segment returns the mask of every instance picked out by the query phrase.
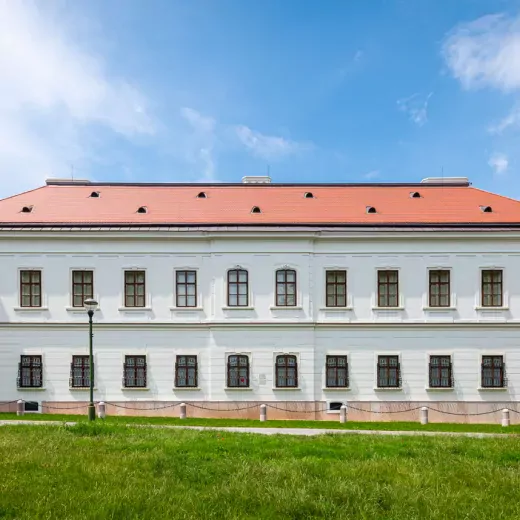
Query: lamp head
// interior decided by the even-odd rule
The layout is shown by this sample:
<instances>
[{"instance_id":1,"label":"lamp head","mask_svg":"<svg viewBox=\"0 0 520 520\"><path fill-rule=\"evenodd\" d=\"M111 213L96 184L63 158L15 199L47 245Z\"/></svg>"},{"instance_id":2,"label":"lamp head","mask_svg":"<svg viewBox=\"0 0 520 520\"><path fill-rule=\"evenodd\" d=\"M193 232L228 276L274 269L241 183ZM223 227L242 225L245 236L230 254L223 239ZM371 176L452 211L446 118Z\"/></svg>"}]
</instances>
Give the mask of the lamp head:
<instances>
[{"instance_id":1,"label":"lamp head","mask_svg":"<svg viewBox=\"0 0 520 520\"><path fill-rule=\"evenodd\" d=\"M95 300L91 298L89 298L84 301L84 306L87 311L91 311L93 312L97 309L98 305L98 302Z\"/></svg>"}]
</instances>

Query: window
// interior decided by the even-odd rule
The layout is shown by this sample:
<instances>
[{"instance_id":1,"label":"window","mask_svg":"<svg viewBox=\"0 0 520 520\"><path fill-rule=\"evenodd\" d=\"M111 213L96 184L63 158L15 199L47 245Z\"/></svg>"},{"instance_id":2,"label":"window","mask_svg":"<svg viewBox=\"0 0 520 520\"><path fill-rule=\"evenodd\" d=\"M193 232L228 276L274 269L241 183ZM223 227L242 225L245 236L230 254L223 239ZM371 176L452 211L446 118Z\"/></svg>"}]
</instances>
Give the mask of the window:
<instances>
[{"instance_id":1,"label":"window","mask_svg":"<svg viewBox=\"0 0 520 520\"><path fill-rule=\"evenodd\" d=\"M248 271L243 269L228 270L228 288L227 305L231 307L248 307Z\"/></svg>"},{"instance_id":2,"label":"window","mask_svg":"<svg viewBox=\"0 0 520 520\"><path fill-rule=\"evenodd\" d=\"M86 299L93 298L93 271L87 270L78 270L72 272L72 291L73 299L72 303L73 307L83 307Z\"/></svg>"},{"instance_id":3,"label":"window","mask_svg":"<svg viewBox=\"0 0 520 520\"><path fill-rule=\"evenodd\" d=\"M227 374L227 387L234 388L242 387L247 388L249 387L249 357L246 355L228 355Z\"/></svg>"},{"instance_id":4,"label":"window","mask_svg":"<svg viewBox=\"0 0 520 520\"><path fill-rule=\"evenodd\" d=\"M70 383L70 388L86 388L90 386L90 359L88 355L74 355L72 358L71 368Z\"/></svg>"},{"instance_id":5,"label":"window","mask_svg":"<svg viewBox=\"0 0 520 520\"><path fill-rule=\"evenodd\" d=\"M398 270L380 270L378 273L378 307L398 307L399 303Z\"/></svg>"},{"instance_id":6,"label":"window","mask_svg":"<svg viewBox=\"0 0 520 520\"><path fill-rule=\"evenodd\" d=\"M503 360L503 356L482 356L482 362L481 385L484 388L502 388L506 386L505 375L505 364Z\"/></svg>"},{"instance_id":7,"label":"window","mask_svg":"<svg viewBox=\"0 0 520 520\"><path fill-rule=\"evenodd\" d=\"M503 281L502 270L482 270L482 307L503 307L503 296L502 285Z\"/></svg>"},{"instance_id":8,"label":"window","mask_svg":"<svg viewBox=\"0 0 520 520\"><path fill-rule=\"evenodd\" d=\"M296 270L284 269L276 271L276 306L296 306Z\"/></svg>"},{"instance_id":9,"label":"window","mask_svg":"<svg viewBox=\"0 0 520 520\"><path fill-rule=\"evenodd\" d=\"M378 371L377 382L378 388L398 388L401 386L399 356L395 355L380 355L378 358L377 373Z\"/></svg>"},{"instance_id":10,"label":"window","mask_svg":"<svg viewBox=\"0 0 520 520\"><path fill-rule=\"evenodd\" d=\"M429 270L429 307L450 307L450 270Z\"/></svg>"},{"instance_id":11,"label":"window","mask_svg":"<svg viewBox=\"0 0 520 520\"><path fill-rule=\"evenodd\" d=\"M453 387L451 356L447 355L430 355L429 372L429 388L449 388Z\"/></svg>"},{"instance_id":12,"label":"window","mask_svg":"<svg viewBox=\"0 0 520 520\"><path fill-rule=\"evenodd\" d=\"M340 388L342 387L347 388L349 385L347 356L326 356L326 388Z\"/></svg>"},{"instance_id":13,"label":"window","mask_svg":"<svg viewBox=\"0 0 520 520\"><path fill-rule=\"evenodd\" d=\"M198 387L198 373L197 356L191 356L183 355L176 357L175 374L175 386L180 388L189 387Z\"/></svg>"},{"instance_id":14,"label":"window","mask_svg":"<svg viewBox=\"0 0 520 520\"><path fill-rule=\"evenodd\" d=\"M124 371L123 386L127 388L145 388L147 384L147 373L146 356L125 356Z\"/></svg>"},{"instance_id":15,"label":"window","mask_svg":"<svg viewBox=\"0 0 520 520\"><path fill-rule=\"evenodd\" d=\"M343 270L339 271L326 271L326 307L346 307L346 271Z\"/></svg>"},{"instance_id":16,"label":"window","mask_svg":"<svg viewBox=\"0 0 520 520\"><path fill-rule=\"evenodd\" d=\"M42 373L42 355L22 355L19 366L18 381L18 388L40 388L43 386Z\"/></svg>"},{"instance_id":17,"label":"window","mask_svg":"<svg viewBox=\"0 0 520 520\"><path fill-rule=\"evenodd\" d=\"M297 363L297 359L295 355L280 355L276 357L276 388L297 388L298 384Z\"/></svg>"},{"instance_id":18,"label":"window","mask_svg":"<svg viewBox=\"0 0 520 520\"><path fill-rule=\"evenodd\" d=\"M183 270L181 271L176 271L176 307L197 307L197 273L193 270Z\"/></svg>"},{"instance_id":19,"label":"window","mask_svg":"<svg viewBox=\"0 0 520 520\"><path fill-rule=\"evenodd\" d=\"M24 270L20 272L20 296L21 294L20 303L20 307L41 307L41 271L37 270Z\"/></svg>"},{"instance_id":20,"label":"window","mask_svg":"<svg viewBox=\"0 0 520 520\"><path fill-rule=\"evenodd\" d=\"M145 307L145 271L131 271L125 271L125 307Z\"/></svg>"}]
</instances>

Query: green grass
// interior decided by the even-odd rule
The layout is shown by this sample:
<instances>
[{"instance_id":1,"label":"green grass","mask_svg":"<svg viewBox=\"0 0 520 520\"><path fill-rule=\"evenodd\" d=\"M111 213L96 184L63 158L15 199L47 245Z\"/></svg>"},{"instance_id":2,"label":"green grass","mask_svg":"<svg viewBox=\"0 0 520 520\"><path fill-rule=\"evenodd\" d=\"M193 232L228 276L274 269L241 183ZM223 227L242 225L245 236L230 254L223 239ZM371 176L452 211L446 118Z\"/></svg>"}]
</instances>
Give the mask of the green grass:
<instances>
[{"instance_id":1,"label":"green grass","mask_svg":"<svg viewBox=\"0 0 520 520\"><path fill-rule=\"evenodd\" d=\"M444 423L431 423L422 427L419 422L348 422L344 424L339 424L339 417L333 421L297 421L293 420L287 421L275 420L262 423L258 420L238 419L219 419L191 418L183 420L174 417L110 416L104 420L110 424L158 424L191 426L252 427L287 428L316 428L368 430L366 429L383 430L416 431L473 432L515 434L520 434L520 424L504 428L499 424L466 424ZM8 413L0 413L0 420L43 420L66 421L86 421L87 417L83 415L35 414L27 414L22 417L18 417L14 414Z\"/></svg>"},{"instance_id":2,"label":"green grass","mask_svg":"<svg viewBox=\"0 0 520 520\"><path fill-rule=\"evenodd\" d=\"M0 427L0 518L20 519L115 519L164 519L301 520L305 519L436 520L499 520L520 518L520 438L512 437L480 439L441 437L324 436L317 438L129 428L111 422L83 423L73 427L30 426Z\"/></svg>"}]
</instances>

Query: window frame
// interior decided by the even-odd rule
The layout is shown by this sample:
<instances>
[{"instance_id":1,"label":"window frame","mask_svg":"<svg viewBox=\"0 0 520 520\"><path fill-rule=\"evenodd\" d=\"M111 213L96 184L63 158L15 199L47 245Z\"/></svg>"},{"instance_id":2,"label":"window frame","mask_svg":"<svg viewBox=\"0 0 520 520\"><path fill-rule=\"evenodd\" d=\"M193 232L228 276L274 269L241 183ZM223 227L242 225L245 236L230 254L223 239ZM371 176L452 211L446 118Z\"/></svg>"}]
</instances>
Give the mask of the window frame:
<instances>
[{"instance_id":1,"label":"window frame","mask_svg":"<svg viewBox=\"0 0 520 520\"><path fill-rule=\"evenodd\" d=\"M70 277L71 289L71 307L74 309L79 309L84 308L84 301L88 298L94 298L94 269L84 268L72 268ZM84 290L86 283L85 285L84 277L85 273L91 273L91 294L86 294ZM75 294L74 289L75 285L81 285L81 290L82 298L81 305L75 305ZM75 277L75 273L82 273L82 280L80 283L76 283L74 279Z\"/></svg>"},{"instance_id":2,"label":"window frame","mask_svg":"<svg viewBox=\"0 0 520 520\"><path fill-rule=\"evenodd\" d=\"M174 385L176 389L187 389L191 388L195 389L198 388L199 379L199 375L198 354L177 354L175 360ZM189 370L193 368L195 373L194 378L194 384L188 384L189 378ZM180 377L179 377L181 369L185 371L185 378L186 384L183 385L179 384ZM188 358L195 358L195 365L189 365L188 363ZM185 364L180 364L179 359L182 358L186 358Z\"/></svg>"},{"instance_id":3,"label":"window frame","mask_svg":"<svg viewBox=\"0 0 520 520\"><path fill-rule=\"evenodd\" d=\"M123 371L123 389L146 389L148 384L147 361L147 354L124 354ZM136 385L138 384L130 385L128 384L129 380L127 377L127 370L132 369L134 373L133 378L136 383L138 380L138 369L141 368L144 370L144 385ZM140 366L135 362L140 359L144 359L144 365ZM129 365L128 360L133 359L135 363L133 365Z\"/></svg>"},{"instance_id":4,"label":"window frame","mask_svg":"<svg viewBox=\"0 0 520 520\"><path fill-rule=\"evenodd\" d=\"M444 309L452 307L451 282L451 269L441 268L430 268L428 271L428 302L427 307L435 309ZM447 296L447 305L441 305L441 297ZM443 282L440 277L447 272L448 282ZM438 294L436 295L432 294L432 287L438 287ZM439 278L439 281L435 282L432 281L432 275L436 274ZM442 287L447 287L447 295L441 294ZM433 298L438 298L438 303L434 304Z\"/></svg>"},{"instance_id":5,"label":"window frame","mask_svg":"<svg viewBox=\"0 0 520 520\"><path fill-rule=\"evenodd\" d=\"M239 353L228 353L226 361L226 388L231 389L247 389L251 388L251 362L249 354ZM245 368L246 372L246 384L242 385L240 383L240 369ZM234 385L231 384L231 371L236 369L237 373L237 378L238 383ZM237 358L237 365L231 366L230 360L235 357ZM245 367L240 366L240 359L245 359L246 363Z\"/></svg>"},{"instance_id":6,"label":"window frame","mask_svg":"<svg viewBox=\"0 0 520 520\"><path fill-rule=\"evenodd\" d=\"M73 354L70 369L69 388L74 389L82 389L90 387L90 356L87 354ZM82 372L81 381L84 384L78 385L75 384L75 378L74 371L76 368L80 368ZM82 358L82 362L81 366L74 365L75 358ZM95 374L93 380L93 386L95 383ZM93 375L95 366L93 361Z\"/></svg>"},{"instance_id":7,"label":"window frame","mask_svg":"<svg viewBox=\"0 0 520 520\"><path fill-rule=\"evenodd\" d=\"M19 268L19 307L25 309L37 309L43 307L43 285L42 281L43 277L43 270L38 268L32 268ZM30 305L24 305L23 296L29 296ZM39 279L37 283L32 281L32 275L38 273ZM39 297L39 304L34 306L33 302L33 296ZM23 282L24 273L29 273L29 282ZM23 295L24 288L27 284L29 287L29 295ZM33 286L37 286L39 289L39 294L33 294Z\"/></svg>"},{"instance_id":8,"label":"window frame","mask_svg":"<svg viewBox=\"0 0 520 520\"><path fill-rule=\"evenodd\" d=\"M335 269L329 268L325 270L325 308L346 308L348 304L347 293L347 269ZM337 290L338 286L343 286L344 290L343 296L344 300L343 306L338 304L338 294ZM330 295L334 300L334 305L329 305L329 287L334 287L333 295ZM341 273L344 277L344 282L337 282L337 276ZM333 274L335 279L334 282L328 282L329 274Z\"/></svg>"},{"instance_id":9,"label":"window frame","mask_svg":"<svg viewBox=\"0 0 520 520\"><path fill-rule=\"evenodd\" d=\"M184 309L185 308L198 308L198 278L197 269L180 269L175 269L175 304L176 308ZM194 295L189 295L188 293L188 286L195 286ZM188 296L194 296L194 305L188 305ZM179 286L185 286L185 295L180 295L179 293ZM194 282L188 282L188 275L193 273L195 280ZM179 297L185 297L185 305L179 305ZM185 278L185 282L179 282L179 275L184 273Z\"/></svg>"},{"instance_id":10,"label":"window frame","mask_svg":"<svg viewBox=\"0 0 520 520\"><path fill-rule=\"evenodd\" d=\"M142 309L147 307L146 277L146 270L139 268L134 269L130 268L123 268L123 280L124 288L123 297L124 309ZM143 282L141 283L137 282L135 278L133 282L127 282L127 274L129 274L132 273L135 277L139 274L143 274ZM137 294L137 287L143 285L143 305L137 305L137 296L142 296ZM132 285L134 289L134 294L129 296L126 289ZM128 298L134 297L134 305L128 305Z\"/></svg>"},{"instance_id":11,"label":"window frame","mask_svg":"<svg viewBox=\"0 0 520 520\"><path fill-rule=\"evenodd\" d=\"M505 297L504 290L504 269L499 267L485 267L480 269L480 307L485 309L492 308L500 308L504 307L504 301ZM492 303L489 305L485 305L485 298L486 294L484 290L485 285L484 278L485 273L500 273L500 304L496 306L493 302L494 297L493 292L494 285L498 285L498 282L493 282L493 274L491 277L492 279L490 283L491 287L491 293L490 295Z\"/></svg>"},{"instance_id":12,"label":"window frame","mask_svg":"<svg viewBox=\"0 0 520 520\"><path fill-rule=\"evenodd\" d=\"M377 308L386 309L384 308L394 309L400 307L400 292L399 273L399 269L393 268L377 268L376 274L377 292ZM395 305L390 305L390 295L388 290L391 285L396 285ZM381 287L386 285L387 291L386 297L388 301L388 305L382 305L382 298L384 297L381 293ZM397 278L396 282L392 282L388 281L388 275L391 273L395 273ZM384 273L385 273L387 277L387 281L382 282L379 276Z\"/></svg>"},{"instance_id":13,"label":"window frame","mask_svg":"<svg viewBox=\"0 0 520 520\"><path fill-rule=\"evenodd\" d=\"M274 379L274 385L275 389L299 389L298 366L299 362L297 354L279 353L274 355L275 361L274 366L275 370ZM294 376L295 385L288 385L287 382L288 377L287 375L288 369L290 369L293 368L295 369ZM283 377L285 378L285 384L279 386L279 381L278 377L279 369L284 369L285 373ZM284 364L279 366L278 362L278 358L284 358ZM291 359L295 360L294 366L290 366L287 362Z\"/></svg>"},{"instance_id":14,"label":"window frame","mask_svg":"<svg viewBox=\"0 0 520 520\"><path fill-rule=\"evenodd\" d=\"M227 270L226 283L226 306L229 308L247 308L250 304L250 297L249 270L242 267L235 267ZM241 295L239 291L241 286L246 288L245 296L246 304L240 304L240 297L245 295ZM245 272L246 282L240 281L240 274ZM231 296L236 296L236 304L232 304L230 300ZM231 287L236 285L236 294L231 294ZM236 281L230 281L230 276L236 273Z\"/></svg>"},{"instance_id":15,"label":"window frame","mask_svg":"<svg viewBox=\"0 0 520 520\"><path fill-rule=\"evenodd\" d=\"M394 354L376 353L376 389L386 389L397 390L402 389L402 375L400 363L400 354ZM380 385L380 368L382 368L380 361L381 358L387 358L388 360L391 358L396 358L397 362L396 369L397 369L396 376L396 385ZM391 379L388 372L387 377L388 381ZM390 364L387 365L387 370L390 370Z\"/></svg>"},{"instance_id":16,"label":"window frame","mask_svg":"<svg viewBox=\"0 0 520 520\"><path fill-rule=\"evenodd\" d=\"M349 376L349 372L348 355L344 354L327 354L325 361L325 389L336 389L343 388L348 389L350 385ZM342 368L346 369L345 370L345 384L341 386L338 382L338 369ZM329 369L335 369L335 384L329 386ZM339 358L345 358L345 367L339 367L337 363ZM336 358L336 364L333 366L329 366L329 359L333 359L331 358Z\"/></svg>"},{"instance_id":17,"label":"window frame","mask_svg":"<svg viewBox=\"0 0 520 520\"><path fill-rule=\"evenodd\" d=\"M505 360L505 355L501 354L482 354L481 357L480 385L480 388L485 389L507 389L506 365ZM489 385L484 385L484 370L489 367L484 367L484 358L491 358L492 363L490 369L494 370L493 360L496 358L501 358L500 373L500 377L501 385L496 385L493 384ZM490 379L492 380L494 379L493 372Z\"/></svg>"},{"instance_id":18,"label":"window frame","mask_svg":"<svg viewBox=\"0 0 520 520\"><path fill-rule=\"evenodd\" d=\"M298 289L297 285L298 279L297 270L293 268L289 267L283 267L275 270L275 307L279 307L283 308L288 307L298 307ZM294 273L294 282L287 282L287 273ZM288 295L288 286L294 286L294 295ZM284 273L285 281L278 281L278 273ZM293 296L294 298L294 304L287 304L288 296ZM279 284L282 284L284 288L284 292L279 294ZM282 297L284 303L279 303L279 297Z\"/></svg>"},{"instance_id":19,"label":"window frame","mask_svg":"<svg viewBox=\"0 0 520 520\"><path fill-rule=\"evenodd\" d=\"M449 390L454 388L453 362L453 358L451 354L436 353L434 354L428 354L428 389L445 389ZM448 368L448 385L442 385L442 372L443 368ZM432 372L434 370L438 370L439 385L433 385L432 382L435 378ZM440 358L448 358L449 362L449 366L443 366ZM440 360L439 364L435 366L432 363L432 357Z\"/></svg>"},{"instance_id":20,"label":"window frame","mask_svg":"<svg viewBox=\"0 0 520 520\"><path fill-rule=\"evenodd\" d=\"M36 354L26 353L20 355L20 359L18 367L17 388L20 389L39 389L43 388L43 354ZM24 384L24 377L23 372L24 368L29 370L29 384ZM29 365L23 366L24 358L30 358ZM39 371L39 382L34 373ZM34 359L39 359L39 365L34 363Z\"/></svg>"}]
</instances>

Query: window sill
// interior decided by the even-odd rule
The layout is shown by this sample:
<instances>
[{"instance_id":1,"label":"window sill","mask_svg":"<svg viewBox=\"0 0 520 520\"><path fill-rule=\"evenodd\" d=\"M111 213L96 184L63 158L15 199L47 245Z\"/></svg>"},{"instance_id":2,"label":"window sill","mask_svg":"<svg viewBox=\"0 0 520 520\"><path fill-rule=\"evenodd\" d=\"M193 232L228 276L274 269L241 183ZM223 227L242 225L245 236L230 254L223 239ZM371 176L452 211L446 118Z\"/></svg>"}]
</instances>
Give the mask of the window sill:
<instances>
[{"instance_id":1,"label":"window sill","mask_svg":"<svg viewBox=\"0 0 520 520\"><path fill-rule=\"evenodd\" d=\"M505 311L509 310L509 307L507 306L496 306L498 307L490 306L475 306L475 310L484 311L490 310L491 311Z\"/></svg>"},{"instance_id":2,"label":"window sill","mask_svg":"<svg viewBox=\"0 0 520 520\"><path fill-rule=\"evenodd\" d=\"M506 387L478 387L478 391L487 392L487 391L496 392L500 392L500 391L504 392L508 391L508 388Z\"/></svg>"},{"instance_id":3,"label":"window sill","mask_svg":"<svg viewBox=\"0 0 520 520\"><path fill-rule=\"evenodd\" d=\"M275 391L300 391L301 389L301 387L272 387L272 390Z\"/></svg>"},{"instance_id":4,"label":"window sill","mask_svg":"<svg viewBox=\"0 0 520 520\"><path fill-rule=\"evenodd\" d=\"M23 311L36 312L47 311L49 310L48 307L14 307L13 310L16 311Z\"/></svg>"},{"instance_id":5,"label":"window sill","mask_svg":"<svg viewBox=\"0 0 520 520\"><path fill-rule=\"evenodd\" d=\"M201 388L197 386L198 387L174 387L173 390L174 392L181 391L197 391L201 390Z\"/></svg>"},{"instance_id":6,"label":"window sill","mask_svg":"<svg viewBox=\"0 0 520 520\"><path fill-rule=\"evenodd\" d=\"M203 307L182 307L170 306L170 308L168 308L172 311L179 312L200 311L199 312L204 310Z\"/></svg>"},{"instance_id":7,"label":"window sill","mask_svg":"<svg viewBox=\"0 0 520 520\"><path fill-rule=\"evenodd\" d=\"M269 309L272 310L303 310L303 306L270 306Z\"/></svg>"},{"instance_id":8,"label":"window sill","mask_svg":"<svg viewBox=\"0 0 520 520\"><path fill-rule=\"evenodd\" d=\"M334 307L320 307L319 310L322 311L346 311L353 310L353 307L351 306L345 306L343 307L338 306Z\"/></svg>"},{"instance_id":9,"label":"window sill","mask_svg":"<svg viewBox=\"0 0 520 520\"><path fill-rule=\"evenodd\" d=\"M44 387L18 387L17 390L20 391L46 391L46 388Z\"/></svg>"},{"instance_id":10,"label":"window sill","mask_svg":"<svg viewBox=\"0 0 520 520\"><path fill-rule=\"evenodd\" d=\"M68 313L69 312L87 313L87 309L84 307L78 307L70 306L66 306L65 309ZM97 313L100 309L99 307L95 310Z\"/></svg>"},{"instance_id":11,"label":"window sill","mask_svg":"<svg viewBox=\"0 0 520 520\"><path fill-rule=\"evenodd\" d=\"M152 311L152 307L120 307L119 306L118 311L123 312L135 312Z\"/></svg>"},{"instance_id":12,"label":"window sill","mask_svg":"<svg viewBox=\"0 0 520 520\"><path fill-rule=\"evenodd\" d=\"M382 392L397 391L399 392L403 390L403 388L401 387L374 387L373 390L377 392Z\"/></svg>"},{"instance_id":13,"label":"window sill","mask_svg":"<svg viewBox=\"0 0 520 520\"><path fill-rule=\"evenodd\" d=\"M391 310L389 311L396 310L403 310L406 308L402 306L392 307L384 307L374 306L373 305L372 310L382 311Z\"/></svg>"},{"instance_id":14,"label":"window sill","mask_svg":"<svg viewBox=\"0 0 520 520\"><path fill-rule=\"evenodd\" d=\"M444 311L453 311L457 309L458 308L450 306L448 307L434 307L426 306L422 308L424 309L422 310L431 312Z\"/></svg>"},{"instance_id":15,"label":"window sill","mask_svg":"<svg viewBox=\"0 0 520 520\"><path fill-rule=\"evenodd\" d=\"M251 387L224 387L224 390L227 391L251 391L254 389Z\"/></svg>"},{"instance_id":16,"label":"window sill","mask_svg":"<svg viewBox=\"0 0 520 520\"><path fill-rule=\"evenodd\" d=\"M121 387L121 390L126 391L148 391L151 389L148 387Z\"/></svg>"},{"instance_id":17,"label":"window sill","mask_svg":"<svg viewBox=\"0 0 520 520\"><path fill-rule=\"evenodd\" d=\"M91 389L88 387L69 387L69 391L88 391ZM93 388L93 391L97 391L97 388Z\"/></svg>"},{"instance_id":18,"label":"window sill","mask_svg":"<svg viewBox=\"0 0 520 520\"><path fill-rule=\"evenodd\" d=\"M349 387L322 387L322 390L325 391L351 391L351 388Z\"/></svg>"},{"instance_id":19,"label":"window sill","mask_svg":"<svg viewBox=\"0 0 520 520\"><path fill-rule=\"evenodd\" d=\"M244 310L254 310L254 307L248 306L223 306L222 309L225 310L235 310L239 311Z\"/></svg>"},{"instance_id":20,"label":"window sill","mask_svg":"<svg viewBox=\"0 0 520 520\"><path fill-rule=\"evenodd\" d=\"M425 390L428 392L448 392L453 391L456 389L453 387L425 387Z\"/></svg>"}]
</instances>

